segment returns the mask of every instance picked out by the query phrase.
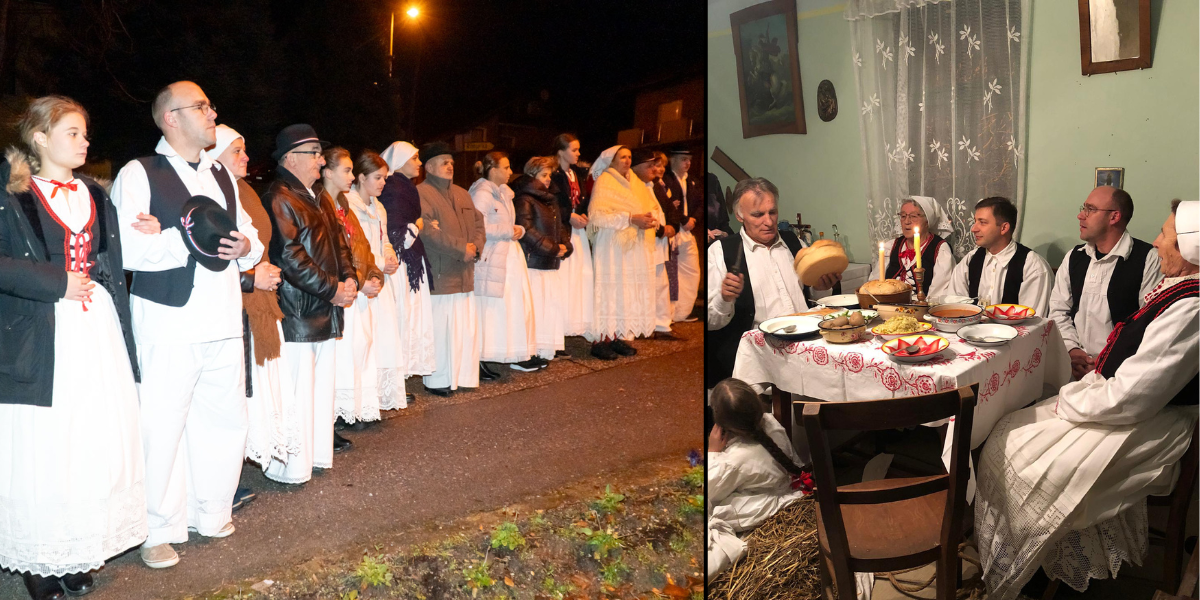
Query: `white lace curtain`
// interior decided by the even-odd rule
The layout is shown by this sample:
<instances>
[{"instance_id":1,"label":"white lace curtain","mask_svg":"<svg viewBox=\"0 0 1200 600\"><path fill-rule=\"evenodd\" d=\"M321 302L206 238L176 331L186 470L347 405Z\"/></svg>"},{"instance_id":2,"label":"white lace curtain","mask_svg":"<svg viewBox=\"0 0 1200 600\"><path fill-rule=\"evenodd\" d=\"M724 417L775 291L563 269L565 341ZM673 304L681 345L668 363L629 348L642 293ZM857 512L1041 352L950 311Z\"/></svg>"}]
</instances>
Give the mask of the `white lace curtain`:
<instances>
[{"instance_id":1,"label":"white lace curtain","mask_svg":"<svg viewBox=\"0 0 1200 600\"><path fill-rule=\"evenodd\" d=\"M902 199L915 195L934 197L948 212L955 230L949 241L958 259L975 247L970 231L975 203L989 196L1004 196L1023 207L1028 56L1025 30L1030 24L1030 0L850 0L844 15L850 21L862 139L871 244L899 236L896 216Z\"/></svg>"}]
</instances>

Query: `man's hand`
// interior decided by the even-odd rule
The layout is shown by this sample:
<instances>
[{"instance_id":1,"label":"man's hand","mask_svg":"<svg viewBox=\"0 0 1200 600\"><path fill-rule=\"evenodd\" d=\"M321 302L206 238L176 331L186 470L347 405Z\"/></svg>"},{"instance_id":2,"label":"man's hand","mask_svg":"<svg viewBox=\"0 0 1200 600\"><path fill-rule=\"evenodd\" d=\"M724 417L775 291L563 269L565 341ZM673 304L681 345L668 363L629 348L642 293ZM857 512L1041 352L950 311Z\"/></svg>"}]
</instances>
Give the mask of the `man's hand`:
<instances>
[{"instance_id":1,"label":"man's hand","mask_svg":"<svg viewBox=\"0 0 1200 600\"><path fill-rule=\"evenodd\" d=\"M1076 348L1069 351L1073 380L1078 380L1095 369L1095 358L1087 354L1087 352L1079 348Z\"/></svg>"},{"instance_id":2,"label":"man's hand","mask_svg":"<svg viewBox=\"0 0 1200 600\"><path fill-rule=\"evenodd\" d=\"M96 285L87 276L77 272L71 271L67 271L68 283L66 291L63 298L72 301L80 301L85 302L91 300L92 290Z\"/></svg>"},{"instance_id":3,"label":"man's hand","mask_svg":"<svg viewBox=\"0 0 1200 600\"><path fill-rule=\"evenodd\" d=\"M382 287L382 282L377 278L371 276L363 286L361 292L368 298L375 298L378 294Z\"/></svg>"},{"instance_id":4,"label":"man's hand","mask_svg":"<svg viewBox=\"0 0 1200 600\"><path fill-rule=\"evenodd\" d=\"M418 218L415 223L419 232L423 230L424 226L424 223L423 218Z\"/></svg>"},{"instance_id":5,"label":"man's hand","mask_svg":"<svg viewBox=\"0 0 1200 600\"><path fill-rule=\"evenodd\" d=\"M521 226L515 224L514 229L513 240L518 240L522 238L526 230Z\"/></svg>"},{"instance_id":6,"label":"man's hand","mask_svg":"<svg viewBox=\"0 0 1200 600\"><path fill-rule=\"evenodd\" d=\"M157 218L152 215L140 212L137 216L137 221L133 223L131 227L136 231L144 234L151 235L160 233L161 229L160 223Z\"/></svg>"},{"instance_id":7,"label":"man's hand","mask_svg":"<svg viewBox=\"0 0 1200 600\"><path fill-rule=\"evenodd\" d=\"M389 251L385 251L384 256L384 260L385 264L382 270L386 274L391 275L397 272L399 267L399 262L394 252Z\"/></svg>"},{"instance_id":8,"label":"man's hand","mask_svg":"<svg viewBox=\"0 0 1200 600\"><path fill-rule=\"evenodd\" d=\"M685 232L691 232L697 224L695 218L689 218L687 223L682 226L682 230Z\"/></svg>"},{"instance_id":9,"label":"man's hand","mask_svg":"<svg viewBox=\"0 0 1200 600\"><path fill-rule=\"evenodd\" d=\"M558 246L559 250L558 251L557 257L562 258L560 257L564 256L567 251L566 245L560 244Z\"/></svg>"},{"instance_id":10,"label":"man's hand","mask_svg":"<svg viewBox=\"0 0 1200 600\"><path fill-rule=\"evenodd\" d=\"M739 297L743 290L744 279L744 275L735 275L731 273L727 273L723 279L720 293L723 299L727 302L732 302Z\"/></svg>"},{"instance_id":11,"label":"man's hand","mask_svg":"<svg viewBox=\"0 0 1200 600\"><path fill-rule=\"evenodd\" d=\"M261 290L268 291L275 291L281 281L281 270L268 262L264 261L255 266L254 287Z\"/></svg>"},{"instance_id":12,"label":"man's hand","mask_svg":"<svg viewBox=\"0 0 1200 600\"><path fill-rule=\"evenodd\" d=\"M842 275L841 273L830 273L821 277L818 282L813 288L815 290L830 290L837 282L841 281Z\"/></svg>"},{"instance_id":13,"label":"man's hand","mask_svg":"<svg viewBox=\"0 0 1200 600\"><path fill-rule=\"evenodd\" d=\"M642 229L651 229L657 227L657 223L651 212L630 216L630 222L634 225Z\"/></svg>"},{"instance_id":14,"label":"man's hand","mask_svg":"<svg viewBox=\"0 0 1200 600\"><path fill-rule=\"evenodd\" d=\"M708 242L712 243L711 242L727 237L727 235L724 231L717 229L708 229L707 234Z\"/></svg>"},{"instance_id":15,"label":"man's hand","mask_svg":"<svg viewBox=\"0 0 1200 600\"><path fill-rule=\"evenodd\" d=\"M709 435L707 452L721 452L725 449L726 441L724 433L722 429L719 425L714 425Z\"/></svg>"},{"instance_id":16,"label":"man's hand","mask_svg":"<svg viewBox=\"0 0 1200 600\"><path fill-rule=\"evenodd\" d=\"M439 221L435 220L431 220L430 225L434 231L440 231L440 228Z\"/></svg>"},{"instance_id":17,"label":"man's hand","mask_svg":"<svg viewBox=\"0 0 1200 600\"><path fill-rule=\"evenodd\" d=\"M588 219L586 215L571 213L569 219L570 225L574 228L579 229L585 229L588 223Z\"/></svg>"},{"instance_id":18,"label":"man's hand","mask_svg":"<svg viewBox=\"0 0 1200 600\"><path fill-rule=\"evenodd\" d=\"M343 282L338 284L338 291L330 302L337 306L348 307L352 304L357 294L357 285L353 279L348 279Z\"/></svg>"},{"instance_id":19,"label":"man's hand","mask_svg":"<svg viewBox=\"0 0 1200 600\"><path fill-rule=\"evenodd\" d=\"M666 225L664 233L665 237L669 238L673 238L676 234L676 230L670 225Z\"/></svg>"},{"instance_id":20,"label":"man's hand","mask_svg":"<svg viewBox=\"0 0 1200 600\"><path fill-rule=\"evenodd\" d=\"M467 242L465 249L465 254L464 261L473 261L476 257L477 251L476 246L471 242Z\"/></svg>"},{"instance_id":21,"label":"man's hand","mask_svg":"<svg viewBox=\"0 0 1200 600\"><path fill-rule=\"evenodd\" d=\"M227 260L234 260L246 256L250 249L250 243L247 237L239 231L232 231L229 238L222 238L220 243L221 247L218 250L218 257Z\"/></svg>"}]
</instances>

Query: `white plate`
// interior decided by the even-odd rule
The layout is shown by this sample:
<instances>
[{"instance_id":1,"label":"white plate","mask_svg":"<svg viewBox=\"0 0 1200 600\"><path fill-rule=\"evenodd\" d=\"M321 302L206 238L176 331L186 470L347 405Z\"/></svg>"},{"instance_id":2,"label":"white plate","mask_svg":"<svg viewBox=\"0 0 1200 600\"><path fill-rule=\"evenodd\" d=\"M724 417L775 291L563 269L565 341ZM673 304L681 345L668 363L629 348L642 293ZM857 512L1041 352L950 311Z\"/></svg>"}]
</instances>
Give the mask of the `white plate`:
<instances>
[{"instance_id":1,"label":"white plate","mask_svg":"<svg viewBox=\"0 0 1200 600\"><path fill-rule=\"evenodd\" d=\"M845 307L850 308L859 306L859 301L856 294L841 294L818 299L821 304L827 307Z\"/></svg>"},{"instance_id":2,"label":"white plate","mask_svg":"<svg viewBox=\"0 0 1200 600\"><path fill-rule=\"evenodd\" d=\"M992 347L1006 344L1018 335L1016 330L1009 325L994 323L989 324L975 324L962 327L957 331L957 335L969 344L982 347ZM983 338L1000 338L1002 341L983 341Z\"/></svg>"},{"instance_id":3,"label":"white plate","mask_svg":"<svg viewBox=\"0 0 1200 600\"><path fill-rule=\"evenodd\" d=\"M763 332L785 340L794 340L812 336L818 334L818 324L822 318L818 316L784 316L774 318L760 323L759 329ZM795 328L786 333L781 333L780 330L791 327Z\"/></svg>"}]
</instances>

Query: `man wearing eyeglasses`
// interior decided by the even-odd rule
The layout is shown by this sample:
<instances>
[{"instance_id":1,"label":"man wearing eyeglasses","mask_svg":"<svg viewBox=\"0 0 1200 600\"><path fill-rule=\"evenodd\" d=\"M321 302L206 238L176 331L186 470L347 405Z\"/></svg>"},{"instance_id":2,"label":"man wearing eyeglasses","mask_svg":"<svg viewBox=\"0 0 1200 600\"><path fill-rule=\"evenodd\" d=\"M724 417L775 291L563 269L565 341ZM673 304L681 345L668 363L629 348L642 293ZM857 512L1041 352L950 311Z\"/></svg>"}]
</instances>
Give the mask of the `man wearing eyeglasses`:
<instances>
[{"instance_id":1,"label":"man wearing eyeglasses","mask_svg":"<svg viewBox=\"0 0 1200 600\"><path fill-rule=\"evenodd\" d=\"M153 568L171 567L180 560L170 544L187 542L189 529L211 538L232 535L231 508L240 475L248 426L246 406L240 272L254 267L265 250L248 214L241 208L235 179L202 151L215 143L216 110L198 85L183 80L163 88L152 103L152 118L163 134L154 156L133 160L122 168L113 185L112 198L120 215L124 268L132 272L131 311L141 373L140 398L149 535L141 550L142 560ZM219 258L236 262L236 268L200 269L182 239L181 213L185 202L195 196L206 196L227 210L238 228L221 241ZM144 234L131 227L141 212L156 216L163 227L159 234Z\"/></svg>"},{"instance_id":2,"label":"man wearing eyeglasses","mask_svg":"<svg viewBox=\"0 0 1200 600\"><path fill-rule=\"evenodd\" d=\"M1095 369L1095 358L1104 347L1114 326L1127 318L1144 305L1144 298L1161 280L1160 260L1150 244L1129 235L1126 228L1133 215L1134 206L1130 195L1123 190L1108 186L1100 186L1091 191L1077 215L1080 237L1085 243L1076 246L1063 260L1058 270L1047 316L1056 322L1071 357L1073 378L1078 379Z\"/></svg>"},{"instance_id":3,"label":"man wearing eyeglasses","mask_svg":"<svg viewBox=\"0 0 1200 600\"><path fill-rule=\"evenodd\" d=\"M1053 275L1047 262L1043 257L1013 239L1018 213L1011 201L1002 197L988 197L975 204L974 221L971 230L978 248L965 256L955 267L952 273L952 294L978 298L981 305L996 304L1018 304L1033 308L1036 315L1045 315L1053 285Z\"/></svg>"}]
</instances>

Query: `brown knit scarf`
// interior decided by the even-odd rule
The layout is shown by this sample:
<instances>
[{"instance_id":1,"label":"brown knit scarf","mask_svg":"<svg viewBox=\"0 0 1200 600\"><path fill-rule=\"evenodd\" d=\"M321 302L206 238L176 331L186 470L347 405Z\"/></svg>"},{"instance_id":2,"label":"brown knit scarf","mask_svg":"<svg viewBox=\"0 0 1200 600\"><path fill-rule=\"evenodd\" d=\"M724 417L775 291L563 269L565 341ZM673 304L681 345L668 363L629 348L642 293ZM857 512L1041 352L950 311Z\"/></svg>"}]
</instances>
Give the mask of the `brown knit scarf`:
<instances>
[{"instance_id":1,"label":"brown knit scarf","mask_svg":"<svg viewBox=\"0 0 1200 600\"><path fill-rule=\"evenodd\" d=\"M251 293L243 293L243 305L248 315L254 350L256 365L263 366L266 360L278 358L282 349L277 324L284 316L278 304L276 293L255 288ZM238 179L238 185L242 206L250 218L264 247L269 247L272 229L268 214L256 192L244 180ZM260 265L268 262L265 251Z\"/></svg>"}]
</instances>

